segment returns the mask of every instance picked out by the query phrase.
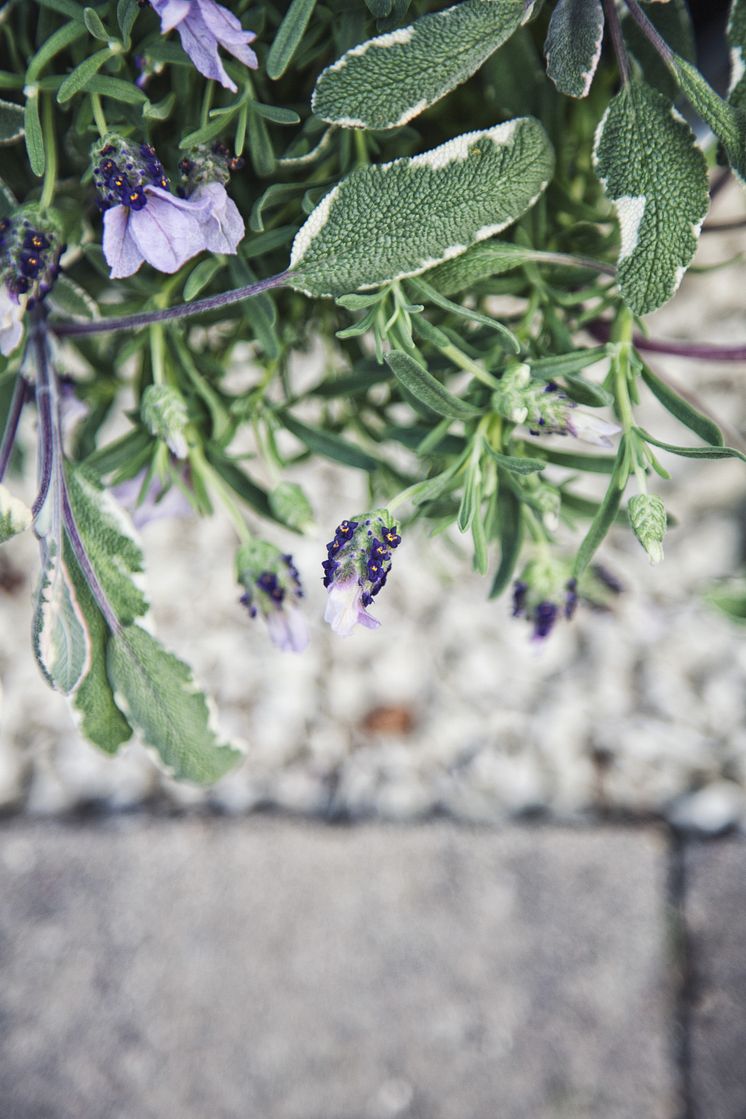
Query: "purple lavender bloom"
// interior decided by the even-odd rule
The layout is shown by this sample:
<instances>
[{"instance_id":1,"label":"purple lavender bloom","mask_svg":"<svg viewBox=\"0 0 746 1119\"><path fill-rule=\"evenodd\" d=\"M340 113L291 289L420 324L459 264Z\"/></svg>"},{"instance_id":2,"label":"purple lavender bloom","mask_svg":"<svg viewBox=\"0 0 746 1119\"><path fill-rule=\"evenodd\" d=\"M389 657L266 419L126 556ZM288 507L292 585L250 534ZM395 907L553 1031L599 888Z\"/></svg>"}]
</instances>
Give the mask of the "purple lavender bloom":
<instances>
[{"instance_id":1,"label":"purple lavender bloom","mask_svg":"<svg viewBox=\"0 0 746 1119\"><path fill-rule=\"evenodd\" d=\"M184 198L171 193L168 179L154 149L146 144L135 146L113 134L97 149L94 176L101 207L105 210L103 248L112 278L123 278L134 274L144 261L166 274L175 272L189 259L204 250L233 253L244 232L243 222L234 203L229 199L222 182L202 181L190 197Z\"/></svg>"},{"instance_id":2,"label":"purple lavender bloom","mask_svg":"<svg viewBox=\"0 0 746 1119\"><path fill-rule=\"evenodd\" d=\"M41 215L37 207L29 206L0 221L0 353L6 356L13 352L20 343L23 335L23 317L27 308L44 299L51 289L59 271L59 259L62 249L56 222L47 214Z\"/></svg>"},{"instance_id":3,"label":"purple lavender bloom","mask_svg":"<svg viewBox=\"0 0 746 1119\"><path fill-rule=\"evenodd\" d=\"M372 629L378 628L380 621L368 613L367 609L385 584L391 568L391 551L399 545L401 539L386 510L377 510L343 522L337 527L334 538L327 546L327 558L322 564L324 575L323 582L328 591L325 619L339 636L349 636L357 625Z\"/></svg>"},{"instance_id":4,"label":"purple lavender bloom","mask_svg":"<svg viewBox=\"0 0 746 1119\"><path fill-rule=\"evenodd\" d=\"M237 88L224 69L218 51L219 46L253 70L259 66L256 56L249 46L257 36L252 32L244 31L238 18L227 9L213 0L151 0L152 6L161 19L161 30L164 34L174 29L178 31L183 49L189 56L198 71L206 77L218 81L227 89L237 93Z\"/></svg>"},{"instance_id":5,"label":"purple lavender bloom","mask_svg":"<svg viewBox=\"0 0 746 1119\"><path fill-rule=\"evenodd\" d=\"M281 553L272 545L264 541L253 541L240 547L236 560L238 581L245 589L240 601L247 609L251 618L264 617L273 644L284 651L303 652L309 641L305 619L299 607L303 594L299 573L290 555Z\"/></svg>"},{"instance_id":6,"label":"purple lavender bloom","mask_svg":"<svg viewBox=\"0 0 746 1119\"><path fill-rule=\"evenodd\" d=\"M525 617L533 626L533 639L539 641L549 636L558 620L563 616L568 620L573 617L578 603L578 584L574 577L567 579L565 566L545 559L537 559L528 563L519 580L513 584L513 617Z\"/></svg>"}]
</instances>

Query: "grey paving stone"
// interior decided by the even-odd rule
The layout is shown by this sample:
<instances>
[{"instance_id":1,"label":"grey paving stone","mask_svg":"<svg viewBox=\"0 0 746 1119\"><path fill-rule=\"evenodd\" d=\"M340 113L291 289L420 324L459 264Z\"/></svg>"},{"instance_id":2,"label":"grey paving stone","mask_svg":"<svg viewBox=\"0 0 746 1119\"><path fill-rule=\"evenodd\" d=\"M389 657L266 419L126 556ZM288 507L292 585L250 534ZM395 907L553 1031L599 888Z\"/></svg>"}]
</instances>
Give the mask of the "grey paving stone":
<instances>
[{"instance_id":1,"label":"grey paving stone","mask_svg":"<svg viewBox=\"0 0 746 1119\"><path fill-rule=\"evenodd\" d=\"M499 833L443 826L334 829L276 821L147 820L127 818L95 826L13 823L0 830L0 1113L3 1119L551 1119L667 1119L674 1113L666 1027L668 1012L663 905L664 849L655 832L517 829Z\"/></svg>"},{"instance_id":2,"label":"grey paving stone","mask_svg":"<svg viewBox=\"0 0 746 1119\"><path fill-rule=\"evenodd\" d=\"M691 1015L691 1088L696 1119L743 1119L746 1115L746 842L735 840L689 846L686 856L686 907L691 957L694 970L694 1003Z\"/></svg>"}]
</instances>

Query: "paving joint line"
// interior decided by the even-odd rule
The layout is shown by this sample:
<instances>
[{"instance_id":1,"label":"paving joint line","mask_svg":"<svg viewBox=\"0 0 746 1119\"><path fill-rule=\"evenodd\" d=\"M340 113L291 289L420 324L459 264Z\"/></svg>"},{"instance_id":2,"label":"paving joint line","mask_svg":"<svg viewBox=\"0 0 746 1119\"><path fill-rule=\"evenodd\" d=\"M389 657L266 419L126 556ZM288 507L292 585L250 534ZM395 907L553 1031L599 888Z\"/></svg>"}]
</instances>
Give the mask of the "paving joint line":
<instances>
[{"instance_id":1,"label":"paving joint line","mask_svg":"<svg viewBox=\"0 0 746 1119\"><path fill-rule=\"evenodd\" d=\"M672 828L669 832L667 852L666 898L668 913L669 946L671 974L671 1050L676 1086L676 1102L675 1119L698 1119L692 1089L692 1019L694 1003L695 972L692 941L688 930L686 905L688 886L686 867L686 853L690 837Z\"/></svg>"}]
</instances>

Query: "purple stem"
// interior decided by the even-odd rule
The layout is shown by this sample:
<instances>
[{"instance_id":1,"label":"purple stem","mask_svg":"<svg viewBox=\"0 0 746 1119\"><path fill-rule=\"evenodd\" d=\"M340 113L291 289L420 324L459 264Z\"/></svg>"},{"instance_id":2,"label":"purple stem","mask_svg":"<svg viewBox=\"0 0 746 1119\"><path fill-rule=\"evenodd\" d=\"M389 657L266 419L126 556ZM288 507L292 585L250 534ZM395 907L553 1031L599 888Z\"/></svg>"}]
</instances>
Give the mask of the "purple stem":
<instances>
[{"instance_id":1,"label":"purple stem","mask_svg":"<svg viewBox=\"0 0 746 1119\"><path fill-rule=\"evenodd\" d=\"M746 345L728 346L720 346L706 343L702 344L649 339L636 332L633 337L633 345L640 351L657 353L693 359L729 362L746 362ZM602 342L608 341L612 333L609 322L598 321L584 327L592 336Z\"/></svg>"},{"instance_id":2,"label":"purple stem","mask_svg":"<svg viewBox=\"0 0 746 1119\"><path fill-rule=\"evenodd\" d=\"M622 84L626 87L630 81L630 67L618 14L615 5L615 0L602 0L606 19L619 69Z\"/></svg>"},{"instance_id":3,"label":"purple stem","mask_svg":"<svg viewBox=\"0 0 746 1119\"><path fill-rule=\"evenodd\" d=\"M674 55L671 49L642 10L636 0L624 0L631 17L668 67L672 67Z\"/></svg>"},{"instance_id":4,"label":"purple stem","mask_svg":"<svg viewBox=\"0 0 746 1119\"><path fill-rule=\"evenodd\" d=\"M69 496L63 473L62 486L62 501L64 525L68 539L84 578L110 631L115 634L121 633L123 628L104 590L92 565L84 543L79 533L76 520L69 500Z\"/></svg>"},{"instance_id":5,"label":"purple stem","mask_svg":"<svg viewBox=\"0 0 746 1119\"><path fill-rule=\"evenodd\" d=\"M28 386L22 375L17 374L5 428L0 445L0 483L3 478L12 454L20 418L27 396Z\"/></svg>"},{"instance_id":6,"label":"purple stem","mask_svg":"<svg viewBox=\"0 0 746 1119\"><path fill-rule=\"evenodd\" d=\"M284 272L263 280L207 298L189 303L181 304L163 310L105 319L88 323L63 322L52 325L51 329L59 336L74 336L94 334L134 328L195 315L245 300L265 291L282 286L289 276L289 272Z\"/></svg>"},{"instance_id":7,"label":"purple stem","mask_svg":"<svg viewBox=\"0 0 746 1119\"><path fill-rule=\"evenodd\" d=\"M44 321L40 319L34 324L32 337L37 359L37 377L35 397L39 422L39 447L40 451L39 478L39 489L32 507L33 517L37 517L46 502L52 482L55 457L55 427L48 371L46 338L44 332Z\"/></svg>"}]
</instances>

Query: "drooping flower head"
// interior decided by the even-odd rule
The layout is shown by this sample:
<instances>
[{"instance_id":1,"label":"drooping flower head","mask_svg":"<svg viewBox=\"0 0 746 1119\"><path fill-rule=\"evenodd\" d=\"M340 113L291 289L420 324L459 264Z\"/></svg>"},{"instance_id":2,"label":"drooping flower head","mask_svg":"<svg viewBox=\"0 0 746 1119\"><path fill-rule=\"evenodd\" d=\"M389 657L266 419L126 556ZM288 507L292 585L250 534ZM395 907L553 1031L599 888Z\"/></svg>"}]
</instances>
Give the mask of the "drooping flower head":
<instances>
[{"instance_id":1,"label":"drooping flower head","mask_svg":"<svg viewBox=\"0 0 746 1119\"><path fill-rule=\"evenodd\" d=\"M528 563L513 587L513 617L524 616L533 626L533 638L540 641L548 636L560 618L572 619L578 603L578 584L574 577L568 578L568 571L564 564L542 557Z\"/></svg>"},{"instance_id":2,"label":"drooping flower head","mask_svg":"<svg viewBox=\"0 0 746 1119\"><path fill-rule=\"evenodd\" d=\"M216 226L222 233L219 252L234 253L244 230L240 216L231 214L232 222L225 221L226 195L222 183L216 193L206 192L186 199L171 193L169 181L154 148L146 143L136 145L115 134L111 134L93 148L93 176L104 215L103 249L113 279L133 275L145 261L162 272L173 273L194 255L216 244Z\"/></svg>"},{"instance_id":3,"label":"drooping flower head","mask_svg":"<svg viewBox=\"0 0 746 1119\"><path fill-rule=\"evenodd\" d=\"M527 364L519 364L506 371L502 376L499 388L493 393L492 402L495 410L513 422L527 425L533 435L552 434L569 435L592 444L608 447L613 445L610 437L621 430L620 425L605 420L579 408L554 381L545 382L532 378L530 368Z\"/></svg>"},{"instance_id":4,"label":"drooping flower head","mask_svg":"<svg viewBox=\"0 0 746 1119\"><path fill-rule=\"evenodd\" d=\"M204 207L204 220L205 246L209 251L219 253L235 253L237 244L241 241L245 233L245 225L235 204L228 195L226 189L231 173L240 170L244 159L232 157L226 146L220 143L209 146L201 146L191 150L179 164L183 181L183 191L187 198Z\"/></svg>"},{"instance_id":5,"label":"drooping flower head","mask_svg":"<svg viewBox=\"0 0 746 1119\"><path fill-rule=\"evenodd\" d=\"M328 591L325 619L340 636L350 635L357 624L372 629L380 626L380 621L367 613L367 609L385 584L391 568L391 552L398 547L401 538L387 510L379 509L342 522L337 528L333 539L327 546L327 558L322 564L324 575L323 582Z\"/></svg>"},{"instance_id":6,"label":"drooping flower head","mask_svg":"<svg viewBox=\"0 0 746 1119\"><path fill-rule=\"evenodd\" d=\"M300 652L308 645L308 634L305 620L299 606L303 593L300 578L291 555L281 553L276 547L264 541L252 541L239 549L236 559L237 579L244 589L240 602L247 607L250 617L262 616L266 622L272 642L282 650Z\"/></svg>"},{"instance_id":7,"label":"drooping flower head","mask_svg":"<svg viewBox=\"0 0 746 1119\"><path fill-rule=\"evenodd\" d=\"M220 58L218 48L221 47L249 68L256 69L258 65L256 55L249 45L256 37L253 32L243 30L239 19L215 0L151 0L152 6L161 19L161 30L164 34L176 28L180 37L182 47L191 59L196 69L207 78L217 80L227 89L236 92L237 88L226 72Z\"/></svg>"},{"instance_id":8,"label":"drooping flower head","mask_svg":"<svg viewBox=\"0 0 746 1119\"><path fill-rule=\"evenodd\" d=\"M27 206L0 221L0 353L7 356L17 348L23 335L23 317L25 310L45 298L51 289L59 272L59 258L63 248L59 224L48 211L42 216L37 206Z\"/></svg>"}]
</instances>

